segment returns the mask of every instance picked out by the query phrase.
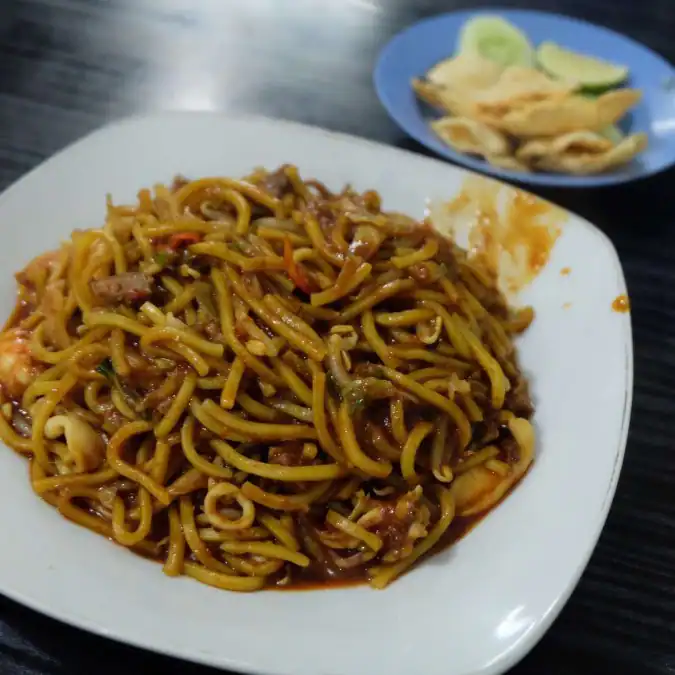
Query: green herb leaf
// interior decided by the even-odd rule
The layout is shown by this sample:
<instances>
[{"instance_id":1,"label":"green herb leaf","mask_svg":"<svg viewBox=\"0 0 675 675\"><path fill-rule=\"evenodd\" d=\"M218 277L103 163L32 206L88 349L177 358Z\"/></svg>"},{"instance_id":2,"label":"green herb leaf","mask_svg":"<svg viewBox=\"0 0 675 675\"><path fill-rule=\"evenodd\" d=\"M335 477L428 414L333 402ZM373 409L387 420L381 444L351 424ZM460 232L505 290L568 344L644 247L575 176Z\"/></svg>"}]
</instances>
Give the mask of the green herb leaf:
<instances>
[{"instance_id":1,"label":"green herb leaf","mask_svg":"<svg viewBox=\"0 0 675 675\"><path fill-rule=\"evenodd\" d=\"M334 377L332 373L329 371L327 372L326 387L328 393L338 400L342 401L342 393L339 386Z\"/></svg>"},{"instance_id":2,"label":"green herb leaf","mask_svg":"<svg viewBox=\"0 0 675 675\"><path fill-rule=\"evenodd\" d=\"M156 264L163 268L168 264L169 258L168 254L164 252L160 252L155 255L154 260Z\"/></svg>"},{"instance_id":3,"label":"green herb leaf","mask_svg":"<svg viewBox=\"0 0 675 675\"><path fill-rule=\"evenodd\" d=\"M109 358L106 358L97 366L95 370L100 374L108 379L115 379L115 373L112 362Z\"/></svg>"}]
</instances>

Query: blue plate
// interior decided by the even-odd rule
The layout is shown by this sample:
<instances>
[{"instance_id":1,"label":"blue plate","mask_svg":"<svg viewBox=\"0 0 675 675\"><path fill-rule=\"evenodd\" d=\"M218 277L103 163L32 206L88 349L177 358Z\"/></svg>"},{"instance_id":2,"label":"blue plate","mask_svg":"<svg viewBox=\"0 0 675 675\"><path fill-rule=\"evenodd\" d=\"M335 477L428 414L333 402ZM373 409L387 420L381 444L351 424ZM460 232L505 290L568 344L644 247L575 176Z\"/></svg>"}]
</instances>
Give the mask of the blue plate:
<instances>
[{"instance_id":1,"label":"blue plate","mask_svg":"<svg viewBox=\"0 0 675 675\"><path fill-rule=\"evenodd\" d=\"M491 10L456 12L438 16L417 23L395 36L381 52L374 73L375 88L382 103L390 115L410 136L442 156L476 170L502 178L534 184L564 187L593 187L622 183L654 174L675 163L675 69L661 57L644 46L616 32L575 19L544 12L491 9ZM526 173L497 168L478 158L456 152L443 143L431 130L428 121L438 114L416 98L411 86L411 79L424 75L434 64L454 54L460 29L468 19L484 13L497 14L520 28L535 46L546 40L552 40L564 47L628 66L630 73L629 86L643 90L643 100L619 123L624 132L645 131L649 136L649 147L628 165L606 174L590 176L572 176L550 173Z\"/></svg>"}]
</instances>

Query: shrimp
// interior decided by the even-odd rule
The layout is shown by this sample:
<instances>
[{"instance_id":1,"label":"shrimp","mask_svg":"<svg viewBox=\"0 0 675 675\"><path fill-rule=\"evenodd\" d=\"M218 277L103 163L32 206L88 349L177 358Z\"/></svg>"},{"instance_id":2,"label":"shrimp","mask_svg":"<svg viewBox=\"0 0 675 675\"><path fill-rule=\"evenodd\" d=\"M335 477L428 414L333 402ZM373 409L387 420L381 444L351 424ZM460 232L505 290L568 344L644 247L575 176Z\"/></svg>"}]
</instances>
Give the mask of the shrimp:
<instances>
[{"instance_id":1,"label":"shrimp","mask_svg":"<svg viewBox=\"0 0 675 675\"><path fill-rule=\"evenodd\" d=\"M28 341L28 332L22 329L14 328L0 335L0 384L8 397L18 399L32 382L44 369L32 357Z\"/></svg>"},{"instance_id":2,"label":"shrimp","mask_svg":"<svg viewBox=\"0 0 675 675\"><path fill-rule=\"evenodd\" d=\"M62 248L47 252L38 256L29 262L26 267L15 275L18 282L25 286L40 286L47 282L62 276L68 259L69 248L70 244L65 244Z\"/></svg>"}]
</instances>

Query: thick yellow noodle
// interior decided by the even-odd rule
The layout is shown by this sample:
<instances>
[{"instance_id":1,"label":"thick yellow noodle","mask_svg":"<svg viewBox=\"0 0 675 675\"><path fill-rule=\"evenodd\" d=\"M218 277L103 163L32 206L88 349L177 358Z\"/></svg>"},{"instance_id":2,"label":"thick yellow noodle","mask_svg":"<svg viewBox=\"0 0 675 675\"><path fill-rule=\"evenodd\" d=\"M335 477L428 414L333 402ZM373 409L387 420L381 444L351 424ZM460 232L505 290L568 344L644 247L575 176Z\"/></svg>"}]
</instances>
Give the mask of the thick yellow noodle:
<instances>
[{"instance_id":1,"label":"thick yellow noodle","mask_svg":"<svg viewBox=\"0 0 675 675\"><path fill-rule=\"evenodd\" d=\"M512 338L534 320L531 309L511 310L493 284L494 275L424 222L383 210L378 193L347 188L335 194L316 180L303 180L295 167L284 166L273 172L258 169L244 179L213 177L140 190L136 204L118 207L108 198L106 220L96 229L75 232L57 251L39 256L18 274L18 306L0 336L0 440L30 460L30 480L35 494L70 520L161 563L167 577L186 576L216 588L237 591L359 579L381 589L426 555L465 532L471 519L496 505L526 472L535 455L528 386L518 367Z\"/></svg>"}]
</instances>

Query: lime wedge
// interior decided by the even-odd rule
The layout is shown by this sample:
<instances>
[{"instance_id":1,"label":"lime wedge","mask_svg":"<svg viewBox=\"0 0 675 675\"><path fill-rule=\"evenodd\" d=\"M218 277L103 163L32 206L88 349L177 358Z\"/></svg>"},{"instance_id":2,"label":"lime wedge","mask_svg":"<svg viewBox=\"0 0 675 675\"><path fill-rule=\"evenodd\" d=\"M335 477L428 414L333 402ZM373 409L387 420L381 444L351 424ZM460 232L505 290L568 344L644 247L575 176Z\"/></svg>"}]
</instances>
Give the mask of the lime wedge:
<instances>
[{"instance_id":1,"label":"lime wedge","mask_svg":"<svg viewBox=\"0 0 675 675\"><path fill-rule=\"evenodd\" d=\"M460 32L458 47L458 53L474 53L505 66L515 65L532 66L534 62L534 51L528 37L512 24L497 15L479 15L465 23Z\"/></svg>"},{"instance_id":2,"label":"lime wedge","mask_svg":"<svg viewBox=\"0 0 675 675\"><path fill-rule=\"evenodd\" d=\"M586 89L595 91L604 90L617 86L626 80L628 76L628 67L616 64L565 49L552 42L544 42L539 47L536 54L537 60L542 69L554 78L575 83Z\"/></svg>"}]
</instances>

